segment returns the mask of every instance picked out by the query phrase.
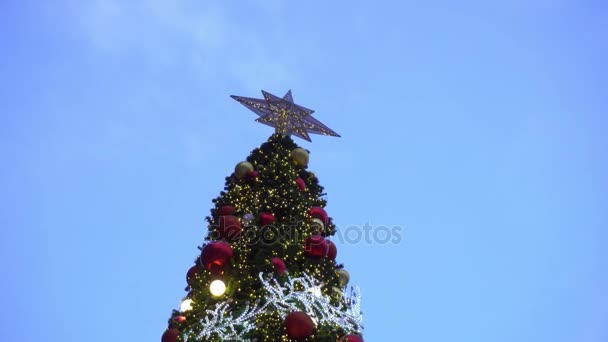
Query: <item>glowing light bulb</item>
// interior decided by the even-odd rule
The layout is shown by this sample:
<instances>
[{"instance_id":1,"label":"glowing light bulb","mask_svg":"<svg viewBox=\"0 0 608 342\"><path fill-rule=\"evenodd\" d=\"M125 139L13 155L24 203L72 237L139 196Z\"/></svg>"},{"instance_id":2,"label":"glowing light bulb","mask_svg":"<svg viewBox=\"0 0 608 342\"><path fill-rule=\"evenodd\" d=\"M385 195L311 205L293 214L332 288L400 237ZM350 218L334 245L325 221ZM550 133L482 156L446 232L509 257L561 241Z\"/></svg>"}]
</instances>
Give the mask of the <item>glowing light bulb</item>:
<instances>
[{"instance_id":1,"label":"glowing light bulb","mask_svg":"<svg viewBox=\"0 0 608 342\"><path fill-rule=\"evenodd\" d=\"M210 287L210 291L213 296L217 297L221 296L225 293L226 287L225 283L221 280L218 279L211 282Z\"/></svg>"},{"instance_id":2,"label":"glowing light bulb","mask_svg":"<svg viewBox=\"0 0 608 342\"><path fill-rule=\"evenodd\" d=\"M316 297L321 297L322 295L321 287L319 286L313 286L315 287L311 287L308 291Z\"/></svg>"},{"instance_id":3,"label":"glowing light bulb","mask_svg":"<svg viewBox=\"0 0 608 342\"><path fill-rule=\"evenodd\" d=\"M188 299L183 300L180 305L180 311L183 312L192 310L192 303L193 303L192 299L186 298Z\"/></svg>"}]
</instances>

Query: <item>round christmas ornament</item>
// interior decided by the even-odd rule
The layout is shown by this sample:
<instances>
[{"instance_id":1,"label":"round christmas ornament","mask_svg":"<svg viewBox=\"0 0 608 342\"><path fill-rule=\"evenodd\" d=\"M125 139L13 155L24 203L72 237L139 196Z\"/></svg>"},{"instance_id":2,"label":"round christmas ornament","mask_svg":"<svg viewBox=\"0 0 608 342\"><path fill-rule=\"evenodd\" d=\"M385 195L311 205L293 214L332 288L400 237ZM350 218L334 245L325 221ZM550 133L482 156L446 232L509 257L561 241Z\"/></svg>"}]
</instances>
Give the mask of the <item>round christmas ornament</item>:
<instances>
[{"instance_id":1,"label":"round christmas ornament","mask_svg":"<svg viewBox=\"0 0 608 342\"><path fill-rule=\"evenodd\" d=\"M259 177L259 172L254 170L248 173L248 177L253 180L254 180Z\"/></svg>"},{"instance_id":2,"label":"round christmas ornament","mask_svg":"<svg viewBox=\"0 0 608 342\"><path fill-rule=\"evenodd\" d=\"M224 269L228 264L233 255L233 251L231 247L228 243L221 241L216 241L208 244L204 247L201 253L201 264L208 270L216 273Z\"/></svg>"},{"instance_id":3,"label":"round christmas ornament","mask_svg":"<svg viewBox=\"0 0 608 342\"><path fill-rule=\"evenodd\" d=\"M186 321L186 317L179 315L180 316L175 316L173 319L174 322L178 323L182 323Z\"/></svg>"},{"instance_id":4,"label":"round christmas ornament","mask_svg":"<svg viewBox=\"0 0 608 342\"><path fill-rule=\"evenodd\" d=\"M185 298L180 304L180 311L183 312L189 311L192 310L192 305L194 301L190 298Z\"/></svg>"},{"instance_id":5,"label":"round christmas ornament","mask_svg":"<svg viewBox=\"0 0 608 342\"><path fill-rule=\"evenodd\" d=\"M246 225L250 225L255 219L255 216L251 213L247 213L243 215L242 219L243 225L248 226Z\"/></svg>"},{"instance_id":6,"label":"round christmas ornament","mask_svg":"<svg viewBox=\"0 0 608 342\"><path fill-rule=\"evenodd\" d=\"M309 152L302 148L297 148L293 150L292 149L291 155L295 163L301 166L307 166L309 159Z\"/></svg>"},{"instance_id":7,"label":"round christmas ornament","mask_svg":"<svg viewBox=\"0 0 608 342\"><path fill-rule=\"evenodd\" d=\"M241 225L240 221L236 216L231 215L219 216L218 232L221 238L231 241L239 238L241 233Z\"/></svg>"},{"instance_id":8,"label":"round christmas ornament","mask_svg":"<svg viewBox=\"0 0 608 342\"><path fill-rule=\"evenodd\" d=\"M226 285L222 280L218 279L216 279L210 283L209 289L211 294L215 297L219 297L223 295L225 293L226 289Z\"/></svg>"},{"instance_id":9,"label":"round christmas ornament","mask_svg":"<svg viewBox=\"0 0 608 342\"><path fill-rule=\"evenodd\" d=\"M340 286L345 287L348 283L350 279L350 275L349 274L345 269L342 268L336 271L336 272L339 278L339 280Z\"/></svg>"},{"instance_id":10,"label":"round christmas ornament","mask_svg":"<svg viewBox=\"0 0 608 342\"><path fill-rule=\"evenodd\" d=\"M363 338L360 335L350 334L342 337L339 341L342 342L364 342Z\"/></svg>"},{"instance_id":11,"label":"round christmas ornament","mask_svg":"<svg viewBox=\"0 0 608 342\"><path fill-rule=\"evenodd\" d=\"M218 217L221 216L234 215L236 211L235 207L229 205L225 205L225 206L220 207L216 213Z\"/></svg>"},{"instance_id":12,"label":"round christmas ornament","mask_svg":"<svg viewBox=\"0 0 608 342\"><path fill-rule=\"evenodd\" d=\"M252 164L246 161L242 161L244 162L241 162L236 165L234 173L237 178L241 179L245 177L249 174L249 172L253 171L254 169Z\"/></svg>"},{"instance_id":13,"label":"round christmas ornament","mask_svg":"<svg viewBox=\"0 0 608 342\"><path fill-rule=\"evenodd\" d=\"M312 228L315 233L320 234L324 231L325 227L324 223L319 219L317 218L313 218L311 225Z\"/></svg>"},{"instance_id":14,"label":"round christmas ornament","mask_svg":"<svg viewBox=\"0 0 608 342\"><path fill-rule=\"evenodd\" d=\"M305 191L306 187L306 185L303 179L299 177L296 180L296 182L297 186L300 191Z\"/></svg>"},{"instance_id":15,"label":"round christmas ornament","mask_svg":"<svg viewBox=\"0 0 608 342\"><path fill-rule=\"evenodd\" d=\"M274 267L279 274L284 274L286 270L286 266L283 260L277 257L275 257L271 259L271 262Z\"/></svg>"},{"instance_id":16,"label":"round christmas ornament","mask_svg":"<svg viewBox=\"0 0 608 342\"><path fill-rule=\"evenodd\" d=\"M337 256L337 248L335 244L330 240L326 240L328 245L328 250L327 257L331 260L335 260Z\"/></svg>"},{"instance_id":17,"label":"round christmas ornament","mask_svg":"<svg viewBox=\"0 0 608 342\"><path fill-rule=\"evenodd\" d=\"M275 217L273 214L265 212L261 212L263 213L260 213L260 225L262 226L266 226L271 224L275 221Z\"/></svg>"},{"instance_id":18,"label":"round christmas ornament","mask_svg":"<svg viewBox=\"0 0 608 342\"><path fill-rule=\"evenodd\" d=\"M170 328L172 329L167 329L163 334L161 340L161 342L177 342L177 340L180 334L180 331L174 328Z\"/></svg>"},{"instance_id":19,"label":"round christmas ornament","mask_svg":"<svg viewBox=\"0 0 608 342\"><path fill-rule=\"evenodd\" d=\"M314 218L318 218L319 219L326 225L329 223L328 219L328 215L325 210L321 207L312 207L310 211L310 215Z\"/></svg>"},{"instance_id":20,"label":"round christmas ornament","mask_svg":"<svg viewBox=\"0 0 608 342\"><path fill-rule=\"evenodd\" d=\"M311 318L307 314L303 312L290 312L286 317L284 322L287 334L291 339L302 339L310 336L314 333L315 325Z\"/></svg>"},{"instance_id":21,"label":"round christmas ornament","mask_svg":"<svg viewBox=\"0 0 608 342\"><path fill-rule=\"evenodd\" d=\"M324 237L320 235L313 235L305 240L305 255L309 257L317 258L321 258L327 256L329 249L329 245Z\"/></svg>"},{"instance_id":22,"label":"round christmas ornament","mask_svg":"<svg viewBox=\"0 0 608 342\"><path fill-rule=\"evenodd\" d=\"M199 273L200 272L200 268L196 265L190 268L187 273L187 282L189 286L191 286L194 279Z\"/></svg>"}]
</instances>

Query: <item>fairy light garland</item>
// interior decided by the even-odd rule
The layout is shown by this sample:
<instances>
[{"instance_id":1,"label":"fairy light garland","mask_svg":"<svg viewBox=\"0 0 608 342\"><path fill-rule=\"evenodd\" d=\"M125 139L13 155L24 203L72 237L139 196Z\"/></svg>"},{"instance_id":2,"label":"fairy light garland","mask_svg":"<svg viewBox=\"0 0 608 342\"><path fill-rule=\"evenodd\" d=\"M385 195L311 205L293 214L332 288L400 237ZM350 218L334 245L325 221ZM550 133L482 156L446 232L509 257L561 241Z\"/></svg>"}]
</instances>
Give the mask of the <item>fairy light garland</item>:
<instances>
[{"instance_id":1,"label":"fairy light garland","mask_svg":"<svg viewBox=\"0 0 608 342\"><path fill-rule=\"evenodd\" d=\"M263 302L257 301L252 305L249 303L245 305L243 312L236 316L230 310L230 306L227 301L216 303L214 310L206 310L206 316L200 318L197 325L191 327L192 331L183 333L183 340L187 342L192 338L197 341L216 337L224 341L231 340L248 341L247 334L256 328L255 318L261 314L276 312L282 320L290 312L302 310L308 314L317 325L330 325L339 327L347 331L357 333L363 329L361 324L363 317L360 304L361 295L358 287L351 287L350 293L343 293L341 299L337 305L332 304L327 296L319 295L318 289L323 285L312 276L305 273L298 277L287 276L284 285L272 276L265 276L261 271L259 278L266 292Z\"/></svg>"}]
</instances>

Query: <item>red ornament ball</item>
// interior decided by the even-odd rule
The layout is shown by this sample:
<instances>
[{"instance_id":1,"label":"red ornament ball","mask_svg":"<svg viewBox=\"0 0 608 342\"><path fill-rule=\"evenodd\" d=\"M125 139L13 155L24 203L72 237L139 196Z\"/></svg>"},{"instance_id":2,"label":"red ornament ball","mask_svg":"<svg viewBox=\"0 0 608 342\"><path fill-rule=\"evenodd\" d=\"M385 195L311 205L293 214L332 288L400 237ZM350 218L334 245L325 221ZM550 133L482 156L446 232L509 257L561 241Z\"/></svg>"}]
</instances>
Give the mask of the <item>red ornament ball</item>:
<instances>
[{"instance_id":1,"label":"red ornament ball","mask_svg":"<svg viewBox=\"0 0 608 342\"><path fill-rule=\"evenodd\" d=\"M193 279L199 274L200 270L200 268L196 265L195 265L188 270L187 275L187 280L186 278L188 285L190 285L191 287Z\"/></svg>"},{"instance_id":2,"label":"red ornament ball","mask_svg":"<svg viewBox=\"0 0 608 342\"><path fill-rule=\"evenodd\" d=\"M327 241L323 236L319 235L313 235L305 240L305 253L308 257L319 258L327 257L329 249L329 245Z\"/></svg>"},{"instance_id":3,"label":"red ornament ball","mask_svg":"<svg viewBox=\"0 0 608 342\"><path fill-rule=\"evenodd\" d=\"M315 327L314 323L310 317L306 313L302 312L290 312L286 317L284 322L287 334L292 339L300 339L305 338L310 336L314 333Z\"/></svg>"},{"instance_id":4,"label":"red ornament ball","mask_svg":"<svg viewBox=\"0 0 608 342\"><path fill-rule=\"evenodd\" d=\"M296 182L297 186L300 191L305 191L306 187L306 185L303 179L299 177L296 180Z\"/></svg>"},{"instance_id":5,"label":"red ornament ball","mask_svg":"<svg viewBox=\"0 0 608 342\"><path fill-rule=\"evenodd\" d=\"M329 218L327 213L323 208L319 207L312 207L310 210L310 214L313 218L317 218L321 220L326 226L329 224Z\"/></svg>"},{"instance_id":6,"label":"red ornament ball","mask_svg":"<svg viewBox=\"0 0 608 342\"><path fill-rule=\"evenodd\" d=\"M216 213L219 218L219 216L234 215L236 212L236 208L232 206L228 205L226 205L219 208Z\"/></svg>"},{"instance_id":7,"label":"red ornament ball","mask_svg":"<svg viewBox=\"0 0 608 342\"><path fill-rule=\"evenodd\" d=\"M235 240L239 238L241 233L241 225L240 221L236 216L230 215L226 215L224 216L220 216L219 219L218 232L220 237L230 241Z\"/></svg>"},{"instance_id":8,"label":"red ornament ball","mask_svg":"<svg viewBox=\"0 0 608 342\"><path fill-rule=\"evenodd\" d=\"M200 259L203 266L206 269L213 272L218 272L222 270L229 262L233 255L233 251L231 247L228 243L221 241L215 241L205 246L202 250Z\"/></svg>"},{"instance_id":9,"label":"red ornament ball","mask_svg":"<svg viewBox=\"0 0 608 342\"><path fill-rule=\"evenodd\" d=\"M178 323L182 323L186 321L186 317L179 315L180 316L175 316L173 319L174 321Z\"/></svg>"},{"instance_id":10,"label":"red ornament ball","mask_svg":"<svg viewBox=\"0 0 608 342\"><path fill-rule=\"evenodd\" d=\"M261 226L266 226L271 224L275 221L275 217L273 214L265 212L261 212L263 213L260 213L260 222Z\"/></svg>"},{"instance_id":11,"label":"red ornament ball","mask_svg":"<svg viewBox=\"0 0 608 342\"><path fill-rule=\"evenodd\" d=\"M359 335L351 334L350 335L346 335L339 339L341 340L338 341L343 342L364 342L363 338Z\"/></svg>"},{"instance_id":12,"label":"red ornament ball","mask_svg":"<svg viewBox=\"0 0 608 342\"><path fill-rule=\"evenodd\" d=\"M335 260L337 256L337 248L335 244L331 241L330 240L326 240L328 245L328 250L327 257L331 260Z\"/></svg>"},{"instance_id":13,"label":"red ornament ball","mask_svg":"<svg viewBox=\"0 0 608 342\"><path fill-rule=\"evenodd\" d=\"M248 177L253 180L253 179L257 179L255 178L259 177L259 172L254 170L255 171L251 171L248 173Z\"/></svg>"},{"instance_id":14,"label":"red ornament ball","mask_svg":"<svg viewBox=\"0 0 608 342\"><path fill-rule=\"evenodd\" d=\"M170 328L172 329L167 329L163 334L161 340L161 342L177 342L177 339L180 334L179 330L178 330L174 328Z\"/></svg>"},{"instance_id":15,"label":"red ornament ball","mask_svg":"<svg viewBox=\"0 0 608 342\"><path fill-rule=\"evenodd\" d=\"M274 267L279 274L284 274L286 270L286 266L283 260L277 257L275 257L271 259L271 262Z\"/></svg>"}]
</instances>

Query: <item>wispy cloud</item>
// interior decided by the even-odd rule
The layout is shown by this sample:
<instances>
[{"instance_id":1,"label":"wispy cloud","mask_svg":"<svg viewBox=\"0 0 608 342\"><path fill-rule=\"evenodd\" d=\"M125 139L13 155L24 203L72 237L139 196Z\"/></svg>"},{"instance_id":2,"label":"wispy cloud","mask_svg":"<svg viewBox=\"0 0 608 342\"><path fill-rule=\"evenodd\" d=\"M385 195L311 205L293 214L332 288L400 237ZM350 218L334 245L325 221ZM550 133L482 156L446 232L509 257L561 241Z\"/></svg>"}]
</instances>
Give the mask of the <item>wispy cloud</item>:
<instances>
[{"instance_id":1,"label":"wispy cloud","mask_svg":"<svg viewBox=\"0 0 608 342\"><path fill-rule=\"evenodd\" d=\"M255 31L230 17L222 2L205 1L205 2L181 0L171 1L152 0L127 2L115 0L96 0L74 4L75 24L82 37L90 47L100 53L110 55L117 58L141 58L143 61L161 66L185 64L203 77L230 77L246 89L257 90L261 84L258 79L262 74L266 85L284 84L290 77L290 73L284 62L280 60L272 50L278 38L269 38L262 32ZM270 16L276 16L282 7L278 3L259 6L261 11L267 11Z\"/></svg>"},{"instance_id":2,"label":"wispy cloud","mask_svg":"<svg viewBox=\"0 0 608 342\"><path fill-rule=\"evenodd\" d=\"M241 8L231 8L223 1L207 1L175 0L171 1L147 0L121 1L117 0L70 1L70 21L63 24L77 34L87 54L98 63L105 64L108 59L115 63L129 65L144 65L144 70L177 70L175 80L182 80L185 75L191 75L196 84L190 84L184 92L203 87L214 87L213 91L217 92L219 88L228 88L232 91L254 96L261 88L283 90L295 80L288 64L292 62L286 53L277 53L277 47L281 47L285 40L279 23L265 26L273 32L262 31L255 25L241 21L239 15L251 15ZM176 122L175 141L181 148L187 164L198 164L205 158L202 153L204 147L221 137L223 131L205 125L203 112L221 116L213 104L201 104L195 111L199 113L196 119L186 119L188 109L181 107L182 121ZM180 106L179 95L165 93L174 91L166 88L170 85L158 85L129 89L128 96L143 99L133 112L144 112L170 106L167 101L176 101L175 106ZM279 1L261 1L257 4L248 3L249 8L266 19L279 17L284 10ZM140 123L134 119L125 118L125 126L113 134L131 130L134 137L141 130ZM252 20L262 19L251 13ZM227 98L227 90L219 90ZM145 144L157 148L160 144ZM184 124L185 120L194 124ZM152 105L160 101L159 105Z\"/></svg>"}]
</instances>

